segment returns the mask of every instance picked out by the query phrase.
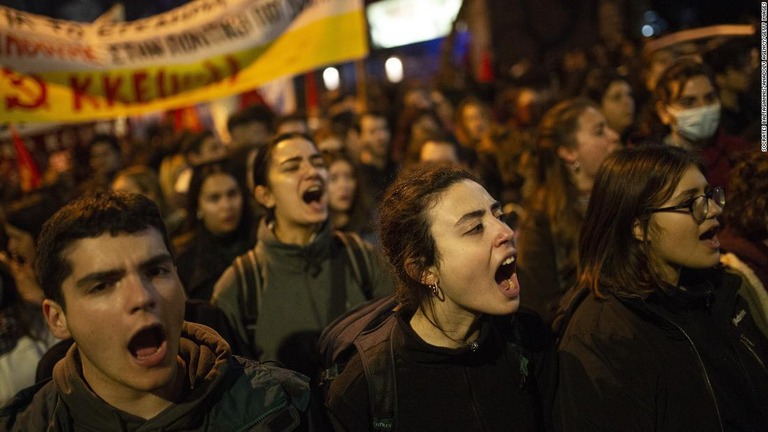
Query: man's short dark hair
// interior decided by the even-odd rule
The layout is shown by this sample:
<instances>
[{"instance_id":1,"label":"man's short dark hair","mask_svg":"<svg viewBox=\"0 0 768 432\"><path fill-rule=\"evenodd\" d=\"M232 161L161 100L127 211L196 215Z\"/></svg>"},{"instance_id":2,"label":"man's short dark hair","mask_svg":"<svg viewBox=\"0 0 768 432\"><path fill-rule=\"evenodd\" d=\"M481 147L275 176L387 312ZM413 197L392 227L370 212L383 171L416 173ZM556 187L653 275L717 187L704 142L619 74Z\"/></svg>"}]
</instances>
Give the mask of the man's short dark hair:
<instances>
[{"instance_id":1,"label":"man's short dark hair","mask_svg":"<svg viewBox=\"0 0 768 432\"><path fill-rule=\"evenodd\" d=\"M109 134L95 134L89 142L88 148L92 149L95 144L100 143L105 143L109 144L112 149L118 153L122 152L121 151L121 147L118 139L115 135Z\"/></svg>"},{"instance_id":2,"label":"man's short dark hair","mask_svg":"<svg viewBox=\"0 0 768 432\"><path fill-rule=\"evenodd\" d=\"M228 118L227 125L228 131L232 132L232 130L242 125L252 122L257 122L263 124L269 131L273 131L275 115L267 106L258 104L243 109L233 114Z\"/></svg>"},{"instance_id":3,"label":"man's short dark hair","mask_svg":"<svg viewBox=\"0 0 768 432\"><path fill-rule=\"evenodd\" d=\"M370 117L376 119L378 118L383 119L387 122L387 127L389 127L389 120L387 116L383 112L374 110L370 110L362 113L358 116L354 124L354 128L358 133L362 131L361 127L363 118Z\"/></svg>"},{"instance_id":4,"label":"man's short dark hair","mask_svg":"<svg viewBox=\"0 0 768 432\"><path fill-rule=\"evenodd\" d=\"M63 281L72 273L72 266L61 254L71 244L81 239L97 237L107 233L113 236L120 234L133 234L152 228L156 229L162 236L165 244L171 254L173 250L161 215L155 203L143 195L107 191L97 193L80 198L66 205L53 215L44 225L37 245L36 274L46 297L65 307L63 295L61 288Z\"/></svg>"}]
</instances>

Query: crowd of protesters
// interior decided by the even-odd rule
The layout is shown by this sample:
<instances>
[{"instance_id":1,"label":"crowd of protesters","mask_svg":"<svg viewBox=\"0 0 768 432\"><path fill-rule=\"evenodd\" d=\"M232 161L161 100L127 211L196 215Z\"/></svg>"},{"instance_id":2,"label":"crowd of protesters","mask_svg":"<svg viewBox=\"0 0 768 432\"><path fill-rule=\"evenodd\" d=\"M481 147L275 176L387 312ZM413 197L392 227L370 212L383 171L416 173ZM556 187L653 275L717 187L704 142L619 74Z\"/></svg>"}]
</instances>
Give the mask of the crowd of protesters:
<instances>
[{"instance_id":1,"label":"crowd of protesters","mask_svg":"<svg viewBox=\"0 0 768 432\"><path fill-rule=\"evenodd\" d=\"M295 112L281 116L261 102L230 114L226 138L209 131L175 130L163 122L147 129L142 137L99 134L71 155L71 169L44 176L43 186L26 193L2 191L3 250L0 259L0 404L35 382L35 367L50 368L66 351L40 362L64 332L50 333L40 312L47 291L36 278L35 243L45 222L57 209L85 197L111 190L144 195L157 206L175 256L175 270L187 297L187 320L204 303L215 324L233 354L279 364L310 376L314 387L319 359L316 346L320 332L336 318L364 301L394 293L402 304L392 341L402 351L403 383L398 430L459 427L498 430L768 430L768 160L759 146L757 47L752 38L721 38L683 50L675 45L634 56L586 56L587 62L564 62L557 72L496 84L494 88L445 89L425 83L401 85L392 97L338 96L314 119ZM326 401L331 412L301 417L322 427L356 431L373 423L362 364L354 358L325 401L314 398L318 413ZM371 279L363 282L349 261L338 271L338 256L348 241L360 242ZM531 351L531 376L504 373L511 367L523 371L527 357L505 358L508 343L538 337L539 341L519 345ZM486 261L491 261L500 293L482 285ZM488 316L525 315L511 327ZM245 276L238 258L250 255L254 275ZM506 393L501 384L518 387Z\"/></svg>"}]
</instances>

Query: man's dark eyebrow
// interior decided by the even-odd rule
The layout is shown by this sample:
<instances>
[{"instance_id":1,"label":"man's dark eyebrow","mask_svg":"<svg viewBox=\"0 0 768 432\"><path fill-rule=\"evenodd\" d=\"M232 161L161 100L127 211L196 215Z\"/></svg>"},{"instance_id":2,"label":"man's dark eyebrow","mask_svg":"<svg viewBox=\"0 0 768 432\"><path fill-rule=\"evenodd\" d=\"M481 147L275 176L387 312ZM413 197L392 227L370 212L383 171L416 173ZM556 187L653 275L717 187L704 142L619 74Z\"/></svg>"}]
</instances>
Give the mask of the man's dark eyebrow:
<instances>
[{"instance_id":1,"label":"man's dark eyebrow","mask_svg":"<svg viewBox=\"0 0 768 432\"><path fill-rule=\"evenodd\" d=\"M96 272L90 273L76 281L76 288L84 288L89 285L93 283L113 279L118 279L125 274L125 270L106 270L108 271Z\"/></svg>"},{"instance_id":2,"label":"man's dark eyebrow","mask_svg":"<svg viewBox=\"0 0 768 432\"><path fill-rule=\"evenodd\" d=\"M165 265L163 264L173 263L173 259L171 255L167 253L165 253L153 257L141 263L140 268L141 270L145 270L153 268L159 265Z\"/></svg>"},{"instance_id":3,"label":"man's dark eyebrow","mask_svg":"<svg viewBox=\"0 0 768 432\"><path fill-rule=\"evenodd\" d=\"M79 279L76 283L76 287L82 288L92 283L107 280L121 278L125 273L125 269L116 269L112 270L91 273ZM164 253L153 257L141 263L140 268L144 270L166 263L173 262L171 255L167 253Z\"/></svg>"}]
</instances>

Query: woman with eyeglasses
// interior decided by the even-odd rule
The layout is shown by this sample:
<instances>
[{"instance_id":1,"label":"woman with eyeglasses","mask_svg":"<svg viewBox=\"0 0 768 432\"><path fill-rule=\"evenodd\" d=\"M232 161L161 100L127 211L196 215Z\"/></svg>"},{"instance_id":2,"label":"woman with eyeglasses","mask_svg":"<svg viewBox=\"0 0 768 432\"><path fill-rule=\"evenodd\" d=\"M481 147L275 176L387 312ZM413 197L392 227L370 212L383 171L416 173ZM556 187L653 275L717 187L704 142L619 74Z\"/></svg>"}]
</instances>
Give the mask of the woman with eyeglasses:
<instances>
[{"instance_id":1,"label":"woman with eyeglasses","mask_svg":"<svg viewBox=\"0 0 768 432\"><path fill-rule=\"evenodd\" d=\"M555 426L560 430L685 431L768 430L768 350L768 342L752 321L750 305L739 294L741 279L719 268L719 220L726 200L722 189L708 184L694 154L668 145L621 150L607 158L597 176L580 237L578 282L565 313L558 347L559 381L554 410Z\"/></svg>"}]
</instances>

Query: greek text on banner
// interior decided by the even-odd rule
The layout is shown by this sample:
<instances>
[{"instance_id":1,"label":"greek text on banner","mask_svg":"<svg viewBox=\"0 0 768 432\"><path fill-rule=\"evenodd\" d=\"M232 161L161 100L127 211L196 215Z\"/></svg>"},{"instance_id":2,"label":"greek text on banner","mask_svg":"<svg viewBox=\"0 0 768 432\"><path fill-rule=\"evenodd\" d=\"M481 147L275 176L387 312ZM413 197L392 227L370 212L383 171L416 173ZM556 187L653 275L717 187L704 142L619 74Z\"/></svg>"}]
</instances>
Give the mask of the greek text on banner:
<instances>
[{"instance_id":1,"label":"greek text on banner","mask_svg":"<svg viewBox=\"0 0 768 432\"><path fill-rule=\"evenodd\" d=\"M51 19L0 6L0 115L3 121L86 121L181 107L246 91L281 76L297 74L325 65L364 57L368 51L366 30L361 0L199 0L155 17L124 23L85 24Z\"/></svg>"}]
</instances>

